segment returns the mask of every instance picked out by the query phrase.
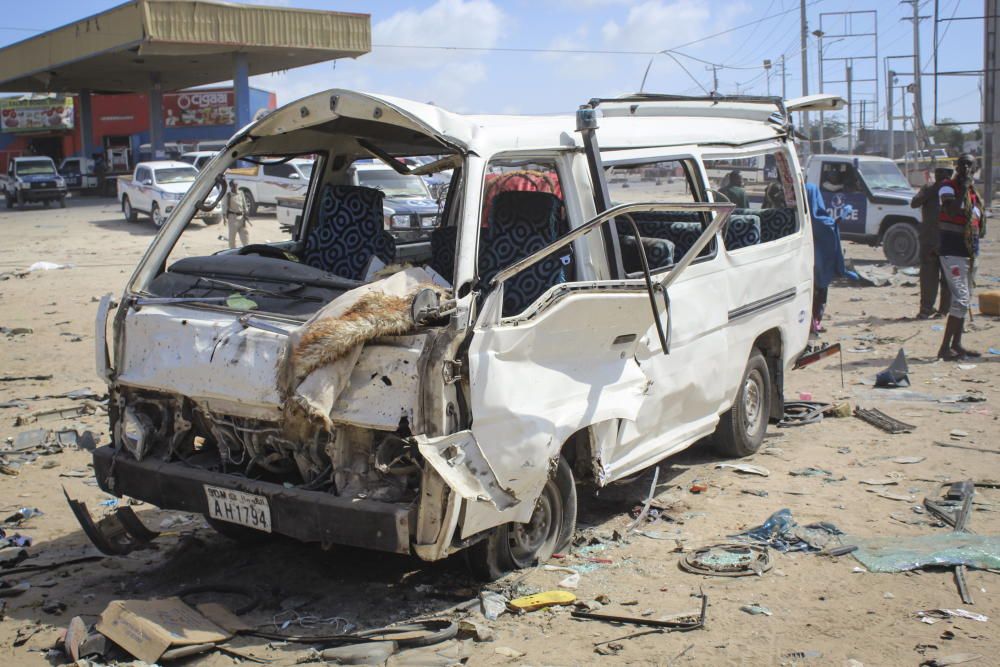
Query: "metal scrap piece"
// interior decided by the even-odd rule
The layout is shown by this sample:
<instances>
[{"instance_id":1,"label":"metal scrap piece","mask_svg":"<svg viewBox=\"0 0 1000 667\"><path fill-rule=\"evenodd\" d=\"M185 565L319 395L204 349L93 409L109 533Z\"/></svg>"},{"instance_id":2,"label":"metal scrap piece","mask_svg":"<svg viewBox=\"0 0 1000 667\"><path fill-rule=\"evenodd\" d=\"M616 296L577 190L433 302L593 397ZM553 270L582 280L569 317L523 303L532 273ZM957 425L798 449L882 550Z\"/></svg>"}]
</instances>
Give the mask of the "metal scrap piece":
<instances>
[{"instance_id":1,"label":"metal scrap piece","mask_svg":"<svg viewBox=\"0 0 1000 667\"><path fill-rule=\"evenodd\" d=\"M854 411L854 416L888 433L894 434L911 432L917 427L892 418L878 409L865 409L857 406Z\"/></svg>"},{"instance_id":2,"label":"metal scrap piece","mask_svg":"<svg viewBox=\"0 0 1000 667\"><path fill-rule=\"evenodd\" d=\"M771 569L772 565L768 549L762 546L733 543L724 543L699 548L685 555L679 562L679 566L687 572L704 575L736 577L741 576L761 575Z\"/></svg>"},{"instance_id":3,"label":"metal scrap piece","mask_svg":"<svg viewBox=\"0 0 1000 667\"><path fill-rule=\"evenodd\" d=\"M98 550L107 555L125 555L136 549L144 546L159 536L159 532L149 530L128 506L120 507L96 523L83 502L71 499L64 487L64 494L73 512L85 533Z\"/></svg>"}]
</instances>

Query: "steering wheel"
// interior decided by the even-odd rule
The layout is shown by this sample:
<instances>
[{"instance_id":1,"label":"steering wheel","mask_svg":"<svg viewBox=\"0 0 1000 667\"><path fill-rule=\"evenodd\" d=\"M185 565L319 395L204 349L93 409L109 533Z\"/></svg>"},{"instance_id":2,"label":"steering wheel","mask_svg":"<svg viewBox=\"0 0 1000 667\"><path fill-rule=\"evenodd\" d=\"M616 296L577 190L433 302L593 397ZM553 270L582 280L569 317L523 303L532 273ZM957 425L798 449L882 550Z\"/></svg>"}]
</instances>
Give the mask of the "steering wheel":
<instances>
[{"instance_id":1,"label":"steering wheel","mask_svg":"<svg viewBox=\"0 0 1000 667\"><path fill-rule=\"evenodd\" d=\"M197 208L204 212L209 212L216 208L222 200L225 195L227 190L224 176L221 174L216 177L215 185L219 188L220 194L212 204L207 203L208 196L210 196L211 192L207 195L205 200L198 204Z\"/></svg>"}]
</instances>

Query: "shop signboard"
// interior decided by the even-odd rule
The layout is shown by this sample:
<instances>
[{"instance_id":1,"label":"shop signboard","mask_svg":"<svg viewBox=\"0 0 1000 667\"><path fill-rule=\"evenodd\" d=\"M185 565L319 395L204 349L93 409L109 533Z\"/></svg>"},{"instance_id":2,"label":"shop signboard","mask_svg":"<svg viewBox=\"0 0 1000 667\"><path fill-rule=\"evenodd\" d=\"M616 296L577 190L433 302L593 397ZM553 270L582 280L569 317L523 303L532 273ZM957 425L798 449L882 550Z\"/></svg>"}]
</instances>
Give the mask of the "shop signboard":
<instances>
[{"instance_id":1,"label":"shop signboard","mask_svg":"<svg viewBox=\"0 0 1000 667\"><path fill-rule=\"evenodd\" d=\"M16 97L0 99L0 133L17 133L68 130L74 128L74 110L73 97L22 98Z\"/></svg>"},{"instance_id":2,"label":"shop signboard","mask_svg":"<svg viewBox=\"0 0 1000 667\"><path fill-rule=\"evenodd\" d=\"M235 120L234 94L232 90L193 90L163 95L163 114L166 127L193 127L202 126L233 125Z\"/></svg>"}]
</instances>

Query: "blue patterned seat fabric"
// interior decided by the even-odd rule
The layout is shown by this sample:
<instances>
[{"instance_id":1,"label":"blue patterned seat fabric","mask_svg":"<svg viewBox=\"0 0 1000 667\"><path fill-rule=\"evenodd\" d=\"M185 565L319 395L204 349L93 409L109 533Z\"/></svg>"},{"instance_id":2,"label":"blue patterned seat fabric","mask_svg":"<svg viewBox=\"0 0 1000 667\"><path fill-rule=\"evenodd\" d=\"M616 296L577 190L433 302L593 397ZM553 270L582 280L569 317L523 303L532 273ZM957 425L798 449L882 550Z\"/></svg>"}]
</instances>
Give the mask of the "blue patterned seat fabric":
<instances>
[{"instance_id":1,"label":"blue patterned seat fabric","mask_svg":"<svg viewBox=\"0 0 1000 667\"><path fill-rule=\"evenodd\" d=\"M395 243L392 237L383 227L383 195L381 191L365 187L326 184L323 189L318 214L306 239L301 259L305 264L348 279L363 280L366 268L373 255L389 265L395 258Z\"/></svg>"},{"instance_id":2,"label":"blue patterned seat fabric","mask_svg":"<svg viewBox=\"0 0 1000 667\"><path fill-rule=\"evenodd\" d=\"M761 243L766 243L796 233L796 212L794 208L787 207L782 208L742 209L734 209L733 216L744 214L760 216L760 224Z\"/></svg>"},{"instance_id":3,"label":"blue patterned seat fabric","mask_svg":"<svg viewBox=\"0 0 1000 667\"><path fill-rule=\"evenodd\" d=\"M505 191L496 196L491 205L488 225L481 233L478 268L481 284L485 287L500 270L557 240L560 235L559 223L562 200L549 193L524 191ZM502 313L505 317L522 312L551 286L567 281L571 255L557 252L505 281Z\"/></svg>"},{"instance_id":4,"label":"blue patterned seat fabric","mask_svg":"<svg viewBox=\"0 0 1000 667\"><path fill-rule=\"evenodd\" d=\"M430 267L450 283L454 284L454 270L458 230L454 225L450 227L440 227L431 232L430 238L431 252Z\"/></svg>"},{"instance_id":5,"label":"blue patterned seat fabric","mask_svg":"<svg viewBox=\"0 0 1000 667\"><path fill-rule=\"evenodd\" d=\"M747 214L733 215L727 220L724 241L726 249L731 251L760 243L761 237L761 220L759 216Z\"/></svg>"},{"instance_id":6,"label":"blue patterned seat fabric","mask_svg":"<svg viewBox=\"0 0 1000 667\"><path fill-rule=\"evenodd\" d=\"M680 259L695 243L703 230L700 213L694 212L671 212L667 213L651 212L632 214L642 237L664 239L674 243L673 256L675 261ZM710 255L714 250L714 240L702 250L700 256ZM631 226L619 221L619 232L631 234Z\"/></svg>"},{"instance_id":7,"label":"blue patterned seat fabric","mask_svg":"<svg viewBox=\"0 0 1000 667\"><path fill-rule=\"evenodd\" d=\"M642 238L642 246L644 250L649 268L651 272L672 265L674 261L674 245L672 241L656 238ZM633 235L620 235L622 256L625 269L629 274L642 271L641 260L638 253L639 247Z\"/></svg>"}]
</instances>

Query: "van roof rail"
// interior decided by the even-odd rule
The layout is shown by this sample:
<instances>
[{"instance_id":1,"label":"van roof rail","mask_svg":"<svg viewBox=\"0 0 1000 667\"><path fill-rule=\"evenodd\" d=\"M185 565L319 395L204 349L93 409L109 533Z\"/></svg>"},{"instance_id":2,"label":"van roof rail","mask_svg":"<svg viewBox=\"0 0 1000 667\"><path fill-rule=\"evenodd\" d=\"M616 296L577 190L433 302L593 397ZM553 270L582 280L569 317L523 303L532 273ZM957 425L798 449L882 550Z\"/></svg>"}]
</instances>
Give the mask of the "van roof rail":
<instances>
[{"instance_id":1,"label":"van roof rail","mask_svg":"<svg viewBox=\"0 0 1000 667\"><path fill-rule=\"evenodd\" d=\"M602 104L621 103L662 102L709 102L714 104L723 103L734 103L771 105L777 108L777 112L771 116L770 121L786 129L791 129L791 118L786 108L784 99L779 96L737 95L714 95L690 96L671 94L647 93L635 93L616 98L591 98L586 106L596 109Z\"/></svg>"}]
</instances>

